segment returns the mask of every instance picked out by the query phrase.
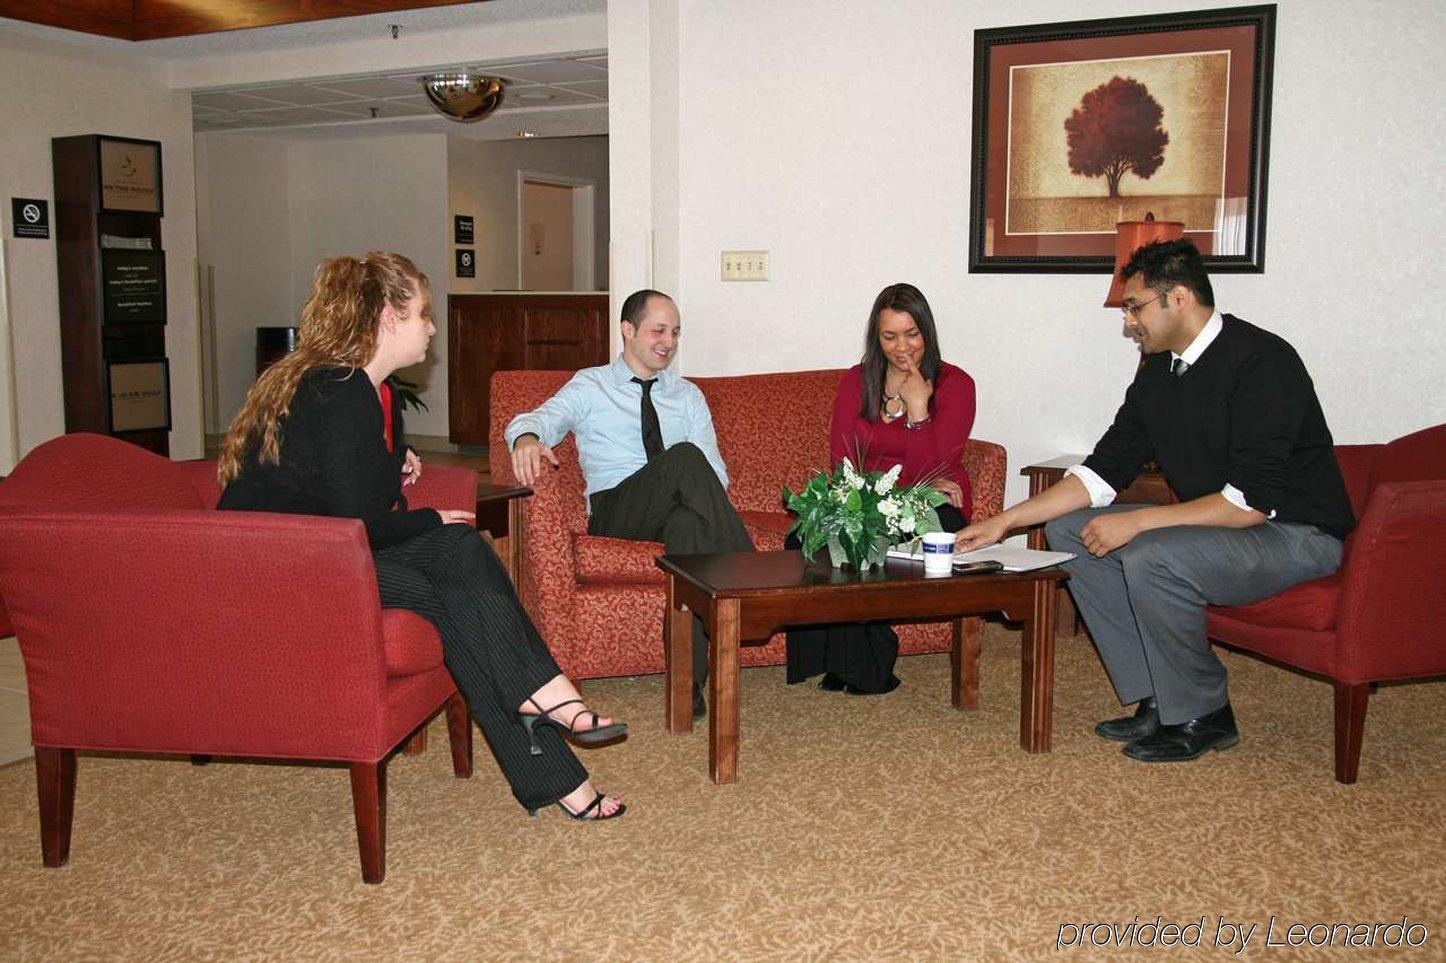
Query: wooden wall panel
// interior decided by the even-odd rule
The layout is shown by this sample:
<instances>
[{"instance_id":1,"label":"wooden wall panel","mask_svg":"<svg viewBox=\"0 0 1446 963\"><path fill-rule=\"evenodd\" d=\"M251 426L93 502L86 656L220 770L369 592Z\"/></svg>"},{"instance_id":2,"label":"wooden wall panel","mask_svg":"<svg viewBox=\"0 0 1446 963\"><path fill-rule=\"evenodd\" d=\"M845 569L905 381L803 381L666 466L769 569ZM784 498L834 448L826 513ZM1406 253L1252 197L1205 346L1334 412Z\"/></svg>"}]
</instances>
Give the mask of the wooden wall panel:
<instances>
[{"instance_id":1,"label":"wooden wall panel","mask_svg":"<svg viewBox=\"0 0 1446 963\"><path fill-rule=\"evenodd\" d=\"M475 0L291 0L0 0L0 16L39 24L134 41L138 41L449 5Z\"/></svg>"},{"instance_id":2,"label":"wooden wall panel","mask_svg":"<svg viewBox=\"0 0 1446 963\"><path fill-rule=\"evenodd\" d=\"M507 295L451 295L448 299L449 346L449 439L456 444L488 445L491 377L498 370L574 370L607 362L607 294L569 295Z\"/></svg>"}]
</instances>

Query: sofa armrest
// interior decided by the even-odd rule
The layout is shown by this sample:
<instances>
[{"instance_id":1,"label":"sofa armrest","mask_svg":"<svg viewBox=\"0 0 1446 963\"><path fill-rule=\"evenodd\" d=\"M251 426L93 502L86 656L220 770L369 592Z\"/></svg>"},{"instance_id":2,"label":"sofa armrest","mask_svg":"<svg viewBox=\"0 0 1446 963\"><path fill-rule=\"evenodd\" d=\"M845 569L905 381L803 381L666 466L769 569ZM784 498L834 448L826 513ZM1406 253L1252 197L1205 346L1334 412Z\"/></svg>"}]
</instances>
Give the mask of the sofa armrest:
<instances>
[{"instance_id":1,"label":"sofa armrest","mask_svg":"<svg viewBox=\"0 0 1446 963\"><path fill-rule=\"evenodd\" d=\"M474 511L477 503L477 472L470 468L429 465L424 460L422 473L415 484L404 486L403 492L411 509L426 508Z\"/></svg>"},{"instance_id":2,"label":"sofa armrest","mask_svg":"<svg viewBox=\"0 0 1446 963\"><path fill-rule=\"evenodd\" d=\"M189 483L203 502L204 507L214 509L219 500L221 491L217 477L217 461L213 459L196 459L175 462L175 467Z\"/></svg>"},{"instance_id":3,"label":"sofa armrest","mask_svg":"<svg viewBox=\"0 0 1446 963\"><path fill-rule=\"evenodd\" d=\"M1376 486L1358 526L1344 572L1337 626L1340 671L1346 682L1446 674L1446 647L1440 640L1443 606L1441 588L1446 582L1446 479L1383 483Z\"/></svg>"},{"instance_id":4,"label":"sofa armrest","mask_svg":"<svg viewBox=\"0 0 1446 963\"><path fill-rule=\"evenodd\" d=\"M360 521L262 513L187 511L83 512L56 510L13 510L0 515L0 584L19 637L29 685L35 743L134 751L228 751L229 746L281 756L338 758L352 746L378 743L386 689L380 606L372 560Z\"/></svg>"}]
</instances>

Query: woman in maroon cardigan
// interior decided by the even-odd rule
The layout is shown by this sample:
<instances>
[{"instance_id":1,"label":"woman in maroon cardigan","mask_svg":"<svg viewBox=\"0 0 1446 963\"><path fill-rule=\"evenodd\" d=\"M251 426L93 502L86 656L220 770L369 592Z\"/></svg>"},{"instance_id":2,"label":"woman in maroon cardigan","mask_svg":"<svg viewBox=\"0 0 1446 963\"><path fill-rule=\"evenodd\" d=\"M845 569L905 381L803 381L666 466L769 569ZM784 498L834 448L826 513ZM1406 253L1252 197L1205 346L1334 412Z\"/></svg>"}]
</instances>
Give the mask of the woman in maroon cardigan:
<instances>
[{"instance_id":1,"label":"woman in maroon cardigan","mask_svg":"<svg viewBox=\"0 0 1446 963\"><path fill-rule=\"evenodd\" d=\"M954 532L967 525L972 487L960 459L975 418L975 385L963 369L942 361L932 313L924 295L912 285L901 283L886 287L876 299L869 319L862 362L844 373L836 395L831 424L831 458L835 465L845 456L863 469L885 471L900 464L900 487L929 483L949 500L937 510L943 528ZM791 685L823 672L820 688L857 694L886 693L899 686L892 671L898 654L898 637L886 623L851 623L793 630L787 636L787 680Z\"/></svg>"}]
</instances>

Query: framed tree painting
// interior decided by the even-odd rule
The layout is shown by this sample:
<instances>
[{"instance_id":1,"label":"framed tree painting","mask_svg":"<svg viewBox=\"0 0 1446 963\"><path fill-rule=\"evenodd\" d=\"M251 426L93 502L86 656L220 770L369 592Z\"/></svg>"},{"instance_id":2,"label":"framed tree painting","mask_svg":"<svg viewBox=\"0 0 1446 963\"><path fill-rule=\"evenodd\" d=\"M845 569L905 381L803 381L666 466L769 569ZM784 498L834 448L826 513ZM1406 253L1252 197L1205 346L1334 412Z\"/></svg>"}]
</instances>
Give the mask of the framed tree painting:
<instances>
[{"instance_id":1,"label":"framed tree painting","mask_svg":"<svg viewBox=\"0 0 1446 963\"><path fill-rule=\"evenodd\" d=\"M1170 14L978 30L974 41L974 97L969 266L971 272L1111 272L1117 222L1146 218L1182 222L1212 271L1262 272L1264 265L1265 211L1275 4Z\"/></svg>"}]
</instances>

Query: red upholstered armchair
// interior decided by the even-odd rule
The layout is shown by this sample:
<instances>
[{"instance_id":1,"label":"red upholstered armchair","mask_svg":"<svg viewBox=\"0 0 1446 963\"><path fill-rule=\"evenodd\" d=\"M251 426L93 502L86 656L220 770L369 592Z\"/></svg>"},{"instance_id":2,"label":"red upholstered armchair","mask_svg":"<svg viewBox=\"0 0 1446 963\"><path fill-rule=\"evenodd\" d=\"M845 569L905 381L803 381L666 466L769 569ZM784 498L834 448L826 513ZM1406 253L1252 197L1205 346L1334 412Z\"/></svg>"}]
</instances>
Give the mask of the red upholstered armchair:
<instances>
[{"instance_id":1,"label":"red upholstered armchair","mask_svg":"<svg viewBox=\"0 0 1446 963\"><path fill-rule=\"evenodd\" d=\"M520 595L561 667L574 679L664 672L662 621L665 602L663 576L653 562L663 545L588 536L581 470L571 436L556 450L562 468L545 471L523 504L524 548ZM829 420L841 370L815 371L693 379L708 400L730 481L729 495L759 549L780 549L792 518L783 511L781 487L799 488L815 470L830 467ZM493 375L490 418L493 483L515 484L502 432L514 415L538 407L573 375L564 371L502 371ZM999 444L971 439L962 458L973 483L972 517L985 518L1002 511L1006 453ZM952 641L948 622L900 626L901 653L947 651ZM740 652L743 665L780 664L785 658L781 633L762 646L750 646Z\"/></svg>"},{"instance_id":2,"label":"red upholstered armchair","mask_svg":"<svg viewBox=\"0 0 1446 963\"><path fill-rule=\"evenodd\" d=\"M1356 782L1368 696L1377 682L1416 679L1446 674L1446 643L1442 639L1443 588L1446 584L1446 428L1444 424L1380 445L1337 446L1336 452L1359 524L1347 540L1342 568L1332 576L1298 585L1267 600L1247 606L1210 608L1207 633L1216 641L1330 680L1335 688L1335 777L1340 783Z\"/></svg>"},{"instance_id":3,"label":"red upholstered armchair","mask_svg":"<svg viewBox=\"0 0 1446 963\"><path fill-rule=\"evenodd\" d=\"M61 866L68 860L78 751L256 757L345 763L349 767L364 881L380 883L385 873L385 773L391 753L445 706L456 776L471 775L471 718L444 665L436 630L414 613L381 608L364 529L358 520L212 510L218 495L212 462L175 463L113 438L75 433L55 439L33 450L0 487L0 589L16 629L27 675L45 866ZM429 466L411 495L415 506L470 508L475 502L475 472Z\"/></svg>"}]
</instances>

